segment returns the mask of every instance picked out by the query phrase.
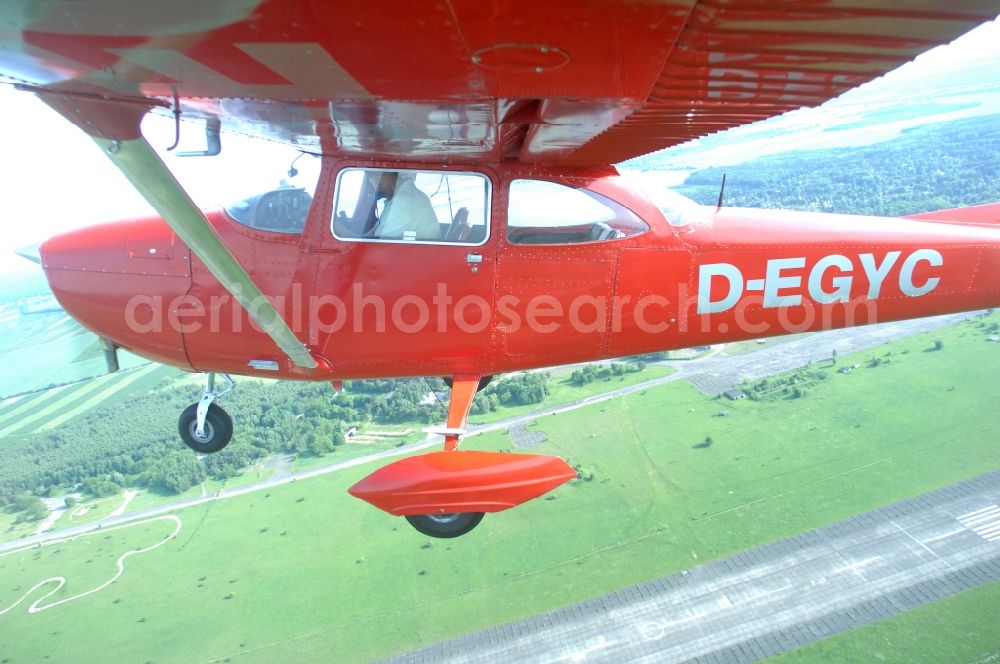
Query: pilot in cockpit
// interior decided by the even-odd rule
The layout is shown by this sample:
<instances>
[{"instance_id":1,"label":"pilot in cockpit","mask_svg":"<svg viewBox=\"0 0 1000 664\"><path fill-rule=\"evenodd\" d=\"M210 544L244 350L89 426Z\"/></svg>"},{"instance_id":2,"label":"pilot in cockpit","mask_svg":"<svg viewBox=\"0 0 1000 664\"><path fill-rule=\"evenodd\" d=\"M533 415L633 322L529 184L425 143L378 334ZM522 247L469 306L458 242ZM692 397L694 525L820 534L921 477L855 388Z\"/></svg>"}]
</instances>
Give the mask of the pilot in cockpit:
<instances>
[{"instance_id":1,"label":"pilot in cockpit","mask_svg":"<svg viewBox=\"0 0 1000 664\"><path fill-rule=\"evenodd\" d=\"M415 182L415 173L388 171L383 173L377 185L376 200L384 199L384 203L373 231L373 237L381 239L432 240L440 240L440 226L429 197L417 188Z\"/></svg>"}]
</instances>

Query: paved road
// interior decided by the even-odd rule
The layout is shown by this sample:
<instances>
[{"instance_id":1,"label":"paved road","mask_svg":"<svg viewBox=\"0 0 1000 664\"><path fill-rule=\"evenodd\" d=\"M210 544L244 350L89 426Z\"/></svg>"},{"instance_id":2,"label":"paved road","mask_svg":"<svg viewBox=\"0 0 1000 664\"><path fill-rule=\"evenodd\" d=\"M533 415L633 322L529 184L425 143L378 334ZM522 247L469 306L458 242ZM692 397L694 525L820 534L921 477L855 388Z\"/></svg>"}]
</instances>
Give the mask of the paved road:
<instances>
[{"instance_id":1,"label":"paved road","mask_svg":"<svg viewBox=\"0 0 1000 664\"><path fill-rule=\"evenodd\" d=\"M944 316L830 331L807 335L793 341L737 356L717 354L695 360L663 362L676 370L674 374L636 384L555 407L544 408L521 416L489 424L469 427L469 436L525 425L543 417L573 410L651 388L672 381L689 379L698 386L699 378L707 376L714 381L722 381L724 390L741 381L745 375L755 379L797 368L811 361L827 360L835 347L841 355L865 349L899 338L949 325L971 317L977 313L963 313ZM441 444L441 436L429 435L423 441L307 471L288 473L277 460L276 473L272 478L218 494L186 499L81 525L1 543L0 552L61 538L74 536L103 527L125 523L216 500L221 500L270 488L298 480L330 473L374 461L408 454ZM721 390L709 391L712 395Z\"/></svg>"},{"instance_id":2,"label":"paved road","mask_svg":"<svg viewBox=\"0 0 1000 664\"><path fill-rule=\"evenodd\" d=\"M483 662L749 662L778 654L833 634L866 624L981 584L1000 579L1000 472L996 472L698 567L514 623L500 625L395 658L393 663L448 662L467 664Z\"/></svg>"}]
</instances>

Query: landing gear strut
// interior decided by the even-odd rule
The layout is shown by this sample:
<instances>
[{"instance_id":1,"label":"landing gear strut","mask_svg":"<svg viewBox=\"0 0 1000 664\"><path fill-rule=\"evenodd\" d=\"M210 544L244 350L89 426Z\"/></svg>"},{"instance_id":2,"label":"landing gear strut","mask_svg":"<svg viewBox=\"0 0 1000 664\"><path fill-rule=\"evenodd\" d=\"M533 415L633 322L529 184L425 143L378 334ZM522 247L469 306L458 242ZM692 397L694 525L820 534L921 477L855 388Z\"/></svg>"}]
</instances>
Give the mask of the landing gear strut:
<instances>
[{"instance_id":1,"label":"landing gear strut","mask_svg":"<svg viewBox=\"0 0 1000 664\"><path fill-rule=\"evenodd\" d=\"M519 454L472 450L458 451L460 439L466 432L466 423L480 380L477 375L455 375L445 428L424 429L429 433L443 435L445 450L406 457L376 470L349 488L350 494L394 516L405 516L408 522L422 534L439 538L454 538L468 533L480 523L485 513L506 510L539 497L576 477L578 472L558 457L538 454Z\"/></svg>"},{"instance_id":2,"label":"landing gear strut","mask_svg":"<svg viewBox=\"0 0 1000 664\"><path fill-rule=\"evenodd\" d=\"M485 389L491 382L494 376L490 375L480 377L479 383L476 389L477 393ZM453 378L447 376L442 378L443 381L450 390L453 386Z\"/></svg>"},{"instance_id":3,"label":"landing gear strut","mask_svg":"<svg viewBox=\"0 0 1000 664\"><path fill-rule=\"evenodd\" d=\"M447 452L457 450L461 437L465 432L467 421L475 395L489 384L492 376L455 375L444 379L451 391L446 427L440 431L445 437L444 447ZM407 521L418 531L429 536L439 538L454 538L468 533L478 525L486 514L482 512L463 512L457 513L426 514L406 516Z\"/></svg>"},{"instance_id":4,"label":"landing gear strut","mask_svg":"<svg viewBox=\"0 0 1000 664\"><path fill-rule=\"evenodd\" d=\"M193 450L200 453L214 453L220 451L230 442L233 431L232 418L214 401L234 388L235 382L226 374L219 374L227 384L222 390L217 389L215 381L216 374L208 372L203 395L200 401L191 405L182 412L178 424L179 434L185 444Z\"/></svg>"}]
</instances>

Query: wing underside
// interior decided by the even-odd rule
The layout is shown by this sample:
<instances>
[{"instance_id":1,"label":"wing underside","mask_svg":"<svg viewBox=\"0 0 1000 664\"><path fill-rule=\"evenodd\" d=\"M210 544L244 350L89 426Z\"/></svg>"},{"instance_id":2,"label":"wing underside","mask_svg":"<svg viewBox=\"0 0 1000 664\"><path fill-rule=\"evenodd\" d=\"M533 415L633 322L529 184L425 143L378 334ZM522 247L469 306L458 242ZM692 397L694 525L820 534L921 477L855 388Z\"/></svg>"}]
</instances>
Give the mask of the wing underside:
<instances>
[{"instance_id":1,"label":"wing underside","mask_svg":"<svg viewBox=\"0 0 1000 664\"><path fill-rule=\"evenodd\" d=\"M252 0L148 2L129 0L12 0L0 7L0 75L9 81L67 95L133 102L152 97L167 114L177 102L187 117L219 116L225 128L328 154L414 160L588 164L614 163L711 133L822 102L874 78L997 15L995 0L919 0L903 3L886 0L617 0L441 0L405 3L392 0Z\"/></svg>"}]
</instances>

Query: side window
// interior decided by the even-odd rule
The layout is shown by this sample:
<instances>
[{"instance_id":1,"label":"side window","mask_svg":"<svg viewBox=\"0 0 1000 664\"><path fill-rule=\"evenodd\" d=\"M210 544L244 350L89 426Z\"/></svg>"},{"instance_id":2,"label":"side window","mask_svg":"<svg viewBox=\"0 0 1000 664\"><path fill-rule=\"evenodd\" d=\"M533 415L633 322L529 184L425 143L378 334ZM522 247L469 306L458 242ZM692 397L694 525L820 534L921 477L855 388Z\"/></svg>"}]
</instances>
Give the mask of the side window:
<instances>
[{"instance_id":1,"label":"side window","mask_svg":"<svg viewBox=\"0 0 1000 664\"><path fill-rule=\"evenodd\" d=\"M510 182L507 230L507 240L513 244L561 244L603 241L629 237L647 231L649 226L629 210L609 198L584 188L572 187L548 181L520 179Z\"/></svg>"},{"instance_id":2,"label":"side window","mask_svg":"<svg viewBox=\"0 0 1000 664\"><path fill-rule=\"evenodd\" d=\"M490 199L490 182L481 174L432 171L347 168L340 172L337 182L332 227L335 237L342 240L477 245L482 244L488 239Z\"/></svg>"}]
</instances>

